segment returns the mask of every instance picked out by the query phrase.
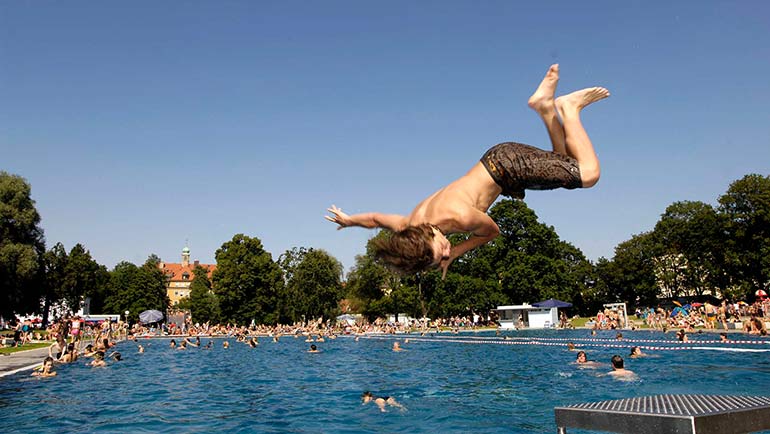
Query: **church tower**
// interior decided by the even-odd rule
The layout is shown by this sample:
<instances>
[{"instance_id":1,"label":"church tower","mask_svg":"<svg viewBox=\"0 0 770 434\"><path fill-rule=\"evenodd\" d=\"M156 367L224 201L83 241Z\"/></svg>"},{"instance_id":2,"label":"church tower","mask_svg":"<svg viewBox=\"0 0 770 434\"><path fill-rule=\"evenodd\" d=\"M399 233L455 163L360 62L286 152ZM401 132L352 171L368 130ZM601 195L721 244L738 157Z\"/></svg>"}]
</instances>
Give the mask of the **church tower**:
<instances>
[{"instance_id":1,"label":"church tower","mask_svg":"<svg viewBox=\"0 0 770 434\"><path fill-rule=\"evenodd\" d=\"M188 267L190 262L190 251L189 247L185 246L182 251L182 266L184 267Z\"/></svg>"}]
</instances>

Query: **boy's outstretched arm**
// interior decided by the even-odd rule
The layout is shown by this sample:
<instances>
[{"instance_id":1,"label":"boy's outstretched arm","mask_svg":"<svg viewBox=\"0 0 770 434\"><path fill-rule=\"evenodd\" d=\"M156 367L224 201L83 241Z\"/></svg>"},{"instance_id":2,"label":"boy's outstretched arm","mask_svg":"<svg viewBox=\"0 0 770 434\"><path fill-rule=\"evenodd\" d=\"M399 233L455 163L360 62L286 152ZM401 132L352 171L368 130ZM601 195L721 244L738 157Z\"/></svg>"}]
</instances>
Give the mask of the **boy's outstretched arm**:
<instances>
[{"instance_id":1,"label":"boy's outstretched arm","mask_svg":"<svg viewBox=\"0 0 770 434\"><path fill-rule=\"evenodd\" d=\"M368 228L385 228L394 231L403 230L406 226L406 217L394 214L386 214L371 212L352 215L348 215L334 205L332 205L328 210L333 216L323 216L328 220L339 225L338 230L346 227L357 226Z\"/></svg>"},{"instance_id":2,"label":"boy's outstretched arm","mask_svg":"<svg viewBox=\"0 0 770 434\"><path fill-rule=\"evenodd\" d=\"M499 228L492 218L480 211L476 211L467 221L466 231L471 232L470 237L457 245L452 246L449 258L442 260L439 266L442 270L442 280L445 279L449 266L453 261L472 249L483 245L497 237L500 233Z\"/></svg>"}]
</instances>

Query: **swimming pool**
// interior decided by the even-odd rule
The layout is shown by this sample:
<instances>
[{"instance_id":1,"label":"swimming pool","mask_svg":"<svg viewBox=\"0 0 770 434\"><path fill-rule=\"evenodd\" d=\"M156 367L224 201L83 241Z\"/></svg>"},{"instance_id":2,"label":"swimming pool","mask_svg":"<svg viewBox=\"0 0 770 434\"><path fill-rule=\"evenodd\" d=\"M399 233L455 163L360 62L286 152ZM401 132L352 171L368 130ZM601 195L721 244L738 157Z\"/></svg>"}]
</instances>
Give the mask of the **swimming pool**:
<instances>
[{"instance_id":1,"label":"swimming pool","mask_svg":"<svg viewBox=\"0 0 770 434\"><path fill-rule=\"evenodd\" d=\"M229 338L231 348L225 351L219 338L212 350L193 348L183 351L168 349L169 339L140 340L147 352L138 355L134 342L120 343L117 348L126 359L105 368L87 368L84 361L58 368L58 378L37 379L24 372L0 379L0 407L4 426L14 432L264 432L269 433L452 432L555 432L553 407L572 403L667 393L767 395L770 385L770 353L697 350L648 350L652 357L628 359L630 345L675 347L671 333L623 332L626 338L653 342L614 342L615 333L601 332L593 338L586 330L510 332L511 341L500 341L492 332L434 336L398 335L399 342L410 337L403 353L390 351L395 337L353 339L347 336L317 344L322 353L309 354L303 338L283 337L278 344L264 337L255 349ZM590 359L607 363L613 354L621 354L639 379L628 383L602 375L611 369L608 364L598 369L583 369L574 364L575 352L566 351L566 338L587 350ZM360 395L365 390L394 397L408 409L381 412L372 404L361 406ZM692 343L690 347L770 349L770 345L729 345ZM696 335L694 339L716 339L716 335ZM745 340L747 335L731 335Z\"/></svg>"}]
</instances>

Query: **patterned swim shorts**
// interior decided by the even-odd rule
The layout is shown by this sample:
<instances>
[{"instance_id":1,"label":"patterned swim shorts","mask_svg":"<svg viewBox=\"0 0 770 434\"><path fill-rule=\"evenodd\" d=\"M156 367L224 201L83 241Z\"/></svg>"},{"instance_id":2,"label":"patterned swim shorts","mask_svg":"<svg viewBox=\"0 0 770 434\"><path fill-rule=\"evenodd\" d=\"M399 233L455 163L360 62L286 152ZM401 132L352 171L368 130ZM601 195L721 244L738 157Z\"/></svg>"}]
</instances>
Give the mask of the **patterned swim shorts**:
<instances>
[{"instance_id":1,"label":"patterned swim shorts","mask_svg":"<svg viewBox=\"0 0 770 434\"><path fill-rule=\"evenodd\" d=\"M573 189L583 187L577 160L569 156L542 150L528 145L512 142L506 142L496 145L488 150L480 160L496 183L502 187L502 194L514 198L523 199L525 195L524 189L537 190L547 190L560 188Z\"/></svg>"}]
</instances>

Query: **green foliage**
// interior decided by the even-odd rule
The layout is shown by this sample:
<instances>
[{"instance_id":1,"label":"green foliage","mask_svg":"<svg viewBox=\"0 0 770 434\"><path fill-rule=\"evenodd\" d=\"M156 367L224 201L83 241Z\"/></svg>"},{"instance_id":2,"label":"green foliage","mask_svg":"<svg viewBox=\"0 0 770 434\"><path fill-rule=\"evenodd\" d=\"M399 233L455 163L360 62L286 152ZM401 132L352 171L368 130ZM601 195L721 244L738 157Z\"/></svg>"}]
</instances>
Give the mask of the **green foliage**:
<instances>
[{"instance_id":1,"label":"green foliage","mask_svg":"<svg viewBox=\"0 0 770 434\"><path fill-rule=\"evenodd\" d=\"M288 322L299 321L303 319L308 320L322 317L326 319L332 318L339 313L338 303L343 297L343 293L341 281L342 271L342 265L325 251L305 248L294 248L285 252L279 259L279 264L284 273L285 283L281 298L281 320Z\"/></svg>"},{"instance_id":2,"label":"green foliage","mask_svg":"<svg viewBox=\"0 0 770 434\"><path fill-rule=\"evenodd\" d=\"M361 306L361 313L370 320L386 315L388 312L387 302L381 301L385 294L382 289L388 276L392 274L382 266L376 263L370 250L371 240L367 246L369 251L366 255L359 255L355 257L356 263L348 275L347 288L347 298L354 300ZM383 236L379 234L376 236Z\"/></svg>"},{"instance_id":3,"label":"green foliage","mask_svg":"<svg viewBox=\"0 0 770 434\"><path fill-rule=\"evenodd\" d=\"M222 321L247 324L254 320L258 323L275 323L279 320L278 295L282 289L283 283L281 270L273 260L270 254L264 250L261 241L257 238L251 238L242 234L236 234L232 240L224 243L216 253L217 268L213 275L213 284L215 293L218 297Z\"/></svg>"},{"instance_id":4,"label":"green foliage","mask_svg":"<svg viewBox=\"0 0 770 434\"><path fill-rule=\"evenodd\" d=\"M522 201L502 200L490 210L490 215L498 224L501 234L497 239L482 248L478 255L486 258L490 266L483 269L494 269L494 275L479 275L491 286L497 279L504 303L536 302L550 298L571 302L580 297L580 293L586 290L592 274L592 267L579 249L559 239L558 235L552 227L539 222L534 212ZM500 300L502 297L490 297L491 300Z\"/></svg>"},{"instance_id":5,"label":"green foliage","mask_svg":"<svg viewBox=\"0 0 770 434\"><path fill-rule=\"evenodd\" d=\"M725 262L728 275L732 278L731 285L737 288L736 295L749 296L757 288L761 288L770 284L770 176L763 176L756 174L750 174L731 184L726 193L719 198L719 211L725 219L726 247Z\"/></svg>"},{"instance_id":6,"label":"green foliage","mask_svg":"<svg viewBox=\"0 0 770 434\"><path fill-rule=\"evenodd\" d=\"M31 198L31 187L24 178L0 170L0 289L0 315L8 318L16 313L20 314L38 312L40 301L45 292L43 255L45 251L43 231L39 226L40 217Z\"/></svg>"},{"instance_id":7,"label":"green foliage","mask_svg":"<svg viewBox=\"0 0 770 434\"><path fill-rule=\"evenodd\" d=\"M99 289L106 283L107 279L106 269L93 260L89 252L80 244L76 244L70 251L65 269L65 276L63 284L64 291L62 295L64 300L72 313L76 312L80 307L80 303L85 296L97 293Z\"/></svg>"},{"instance_id":8,"label":"green foliage","mask_svg":"<svg viewBox=\"0 0 770 434\"><path fill-rule=\"evenodd\" d=\"M61 243L57 243L53 248L44 254L45 272L45 301L44 314L47 314L50 305L54 303L61 303L66 311L60 314L72 314L81 308L80 304L84 297L98 298L109 279L109 275L106 269L93 260L89 252L80 244L76 244L68 255ZM97 312L93 308L93 303L91 312Z\"/></svg>"},{"instance_id":9,"label":"green foliage","mask_svg":"<svg viewBox=\"0 0 770 434\"><path fill-rule=\"evenodd\" d=\"M674 203L668 207L655 227L654 232L655 241L659 246L659 255L656 259L656 274L667 296L692 295L701 295L707 290L713 292L720 289L726 284L723 269L725 253L723 247L725 243L722 222L713 207L702 202L683 201Z\"/></svg>"},{"instance_id":10,"label":"green foliage","mask_svg":"<svg viewBox=\"0 0 770 434\"><path fill-rule=\"evenodd\" d=\"M107 295L104 308L105 313L122 313L127 310L131 312L129 316L132 321L137 321L139 313L149 309L158 310L165 313L169 305L169 300L167 296L167 278L150 257L146 263L140 267L128 262L122 262L116 265L110 274L110 278L107 287Z\"/></svg>"},{"instance_id":11,"label":"green foliage","mask_svg":"<svg viewBox=\"0 0 770 434\"><path fill-rule=\"evenodd\" d=\"M190 296L180 301L178 309L190 309L193 322L203 323L208 322L215 325L219 320L219 302L212 290L212 284L208 276L208 270L200 266L196 266L193 272L194 276L190 288Z\"/></svg>"},{"instance_id":12,"label":"green foliage","mask_svg":"<svg viewBox=\"0 0 770 434\"><path fill-rule=\"evenodd\" d=\"M601 260L597 263L596 272L600 292L598 296L604 303L615 302L626 302L633 306L641 305L645 306L656 305L659 291L655 276L655 259L661 253L655 242L654 233L648 232L632 236L630 240L620 243L615 249L615 255L612 262Z\"/></svg>"}]
</instances>

